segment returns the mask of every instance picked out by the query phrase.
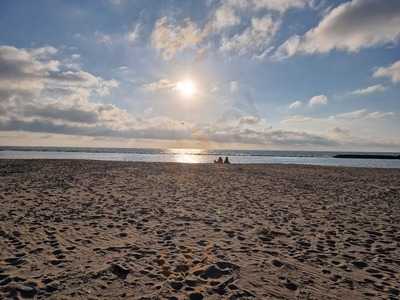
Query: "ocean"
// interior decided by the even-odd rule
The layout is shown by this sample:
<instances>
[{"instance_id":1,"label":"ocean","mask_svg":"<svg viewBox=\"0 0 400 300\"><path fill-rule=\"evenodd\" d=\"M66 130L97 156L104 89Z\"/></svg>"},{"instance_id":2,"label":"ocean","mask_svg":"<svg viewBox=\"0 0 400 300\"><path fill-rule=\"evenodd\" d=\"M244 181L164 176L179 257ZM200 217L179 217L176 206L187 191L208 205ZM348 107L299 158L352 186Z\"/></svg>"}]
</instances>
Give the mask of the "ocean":
<instances>
[{"instance_id":1,"label":"ocean","mask_svg":"<svg viewBox=\"0 0 400 300\"><path fill-rule=\"evenodd\" d=\"M384 154L373 152L339 152L317 151L278 151L256 150L212 150L190 149L167 149L113 148L84 148L62 147L0 147L0 159L75 159L96 160L119 161L158 162L199 163L211 163L220 156L224 157L228 156L231 162L237 164L297 164L331 166L361 167L378 168L400 168L400 160L374 159L345 159L332 157L338 154ZM398 153L383 153L390 155L398 155Z\"/></svg>"}]
</instances>

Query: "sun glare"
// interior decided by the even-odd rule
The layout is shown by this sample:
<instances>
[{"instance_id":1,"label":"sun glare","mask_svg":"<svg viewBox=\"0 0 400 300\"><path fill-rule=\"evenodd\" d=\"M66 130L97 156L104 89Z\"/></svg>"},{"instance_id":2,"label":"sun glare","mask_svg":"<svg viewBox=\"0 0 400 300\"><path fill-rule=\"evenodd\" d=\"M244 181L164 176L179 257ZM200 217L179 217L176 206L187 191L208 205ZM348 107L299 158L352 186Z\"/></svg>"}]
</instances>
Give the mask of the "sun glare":
<instances>
[{"instance_id":1,"label":"sun glare","mask_svg":"<svg viewBox=\"0 0 400 300\"><path fill-rule=\"evenodd\" d=\"M192 97L197 91L195 83L191 80L190 79L186 79L182 81L179 81L176 86L177 91L186 97Z\"/></svg>"}]
</instances>

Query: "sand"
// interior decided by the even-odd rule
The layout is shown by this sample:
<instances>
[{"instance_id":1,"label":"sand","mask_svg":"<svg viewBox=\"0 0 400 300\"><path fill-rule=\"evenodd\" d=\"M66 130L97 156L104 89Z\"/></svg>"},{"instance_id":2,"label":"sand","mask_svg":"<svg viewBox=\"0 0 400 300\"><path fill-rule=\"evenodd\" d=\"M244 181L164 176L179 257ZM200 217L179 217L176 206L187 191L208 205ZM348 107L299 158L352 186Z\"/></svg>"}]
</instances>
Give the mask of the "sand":
<instances>
[{"instance_id":1,"label":"sand","mask_svg":"<svg viewBox=\"0 0 400 300\"><path fill-rule=\"evenodd\" d=\"M0 160L0 298L71 299L390 299L399 299L400 279L400 170L368 169L281 165L194 165L157 163L97 162L93 161Z\"/></svg>"}]
</instances>

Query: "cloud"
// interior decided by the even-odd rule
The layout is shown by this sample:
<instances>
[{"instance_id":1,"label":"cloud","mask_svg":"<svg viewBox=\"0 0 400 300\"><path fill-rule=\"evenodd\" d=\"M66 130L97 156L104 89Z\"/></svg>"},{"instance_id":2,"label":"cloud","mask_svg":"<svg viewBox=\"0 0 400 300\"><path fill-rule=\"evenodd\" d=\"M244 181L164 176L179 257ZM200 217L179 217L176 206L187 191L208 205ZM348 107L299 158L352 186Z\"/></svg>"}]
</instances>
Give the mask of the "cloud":
<instances>
[{"instance_id":1,"label":"cloud","mask_svg":"<svg viewBox=\"0 0 400 300\"><path fill-rule=\"evenodd\" d=\"M392 138L380 135L380 130L373 130L376 128L384 128L393 122L398 120L399 115L392 112L370 111L366 109L359 110L342 113L326 117L311 117L298 115L290 116L280 122L285 129L295 128L298 130L316 134L317 135L333 141L337 143L339 149L349 149L358 150L366 148L380 150L384 149L389 150L399 149L400 145L400 139L394 135ZM363 128L362 133L360 135L360 128Z\"/></svg>"},{"instance_id":2,"label":"cloud","mask_svg":"<svg viewBox=\"0 0 400 300\"><path fill-rule=\"evenodd\" d=\"M281 123L284 124L291 124L300 123L304 123L315 120L314 118L298 115L294 115L282 120Z\"/></svg>"},{"instance_id":3,"label":"cloud","mask_svg":"<svg viewBox=\"0 0 400 300\"><path fill-rule=\"evenodd\" d=\"M312 0L222 0L217 2L217 4L203 26L198 25L188 18L180 22L178 22L167 17L161 17L155 23L151 36L151 44L154 49L158 50L164 60L170 60L176 57L177 54L188 49L194 50L198 53L203 53L205 48L211 47L214 45L224 54L228 53L232 55L249 55L256 59L264 59L275 47L268 47L275 36L281 25L282 13L293 8L302 8L312 3ZM212 2L207 5L213 5Z\"/></svg>"},{"instance_id":4,"label":"cloud","mask_svg":"<svg viewBox=\"0 0 400 300\"><path fill-rule=\"evenodd\" d=\"M347 138L351 137L351 133L350 130L339 127L335 127L330 130L330 135L340 138Z\"/></svg>"},{"instance_id":5,"label":"cloud","mask_svg":"<svg viewBox=\"0 0 400 300\"><path fill-rule=\"evenodd\" d=\"M308 116L296 115L290 116L280 122L283 124L298 124L302 123L323 122L329 122L345 120L353 121L360 120L369 120L374 119L376 120L389 118L399 116L392 112L386 112L376 111L372 112L366 109L362 109L358 110L348 112L341 113L324 118L306 117Z\"/></svg>"},{"instance_id":6,"label":"cloud","mask_svg":"<svg viewBox=\"0 0 400 300\"><path fill-rule=\"evenodd\" d=\"M230 92L233 93L233 94L238 92L239 90L239 82L237 81L231 81L229 85Z\"/></svg>"},{"instance_id":7,"label":"cloud","mask_svg":"<svg viewBox=\"0 0 400 300\"><path fill-rule=\"evenodd\" d=\"M106 34L101 32L96 31L94 35L96 43L101 44L107 45L111 45L112 43L112 39L111 35Z\"/></svg>"},{"instance_id":8,"label":"cloud","mask_svg":"<svg viewBox=\"0 0 400 300\"><path fill-rule=\"evenodd\" d=\"M240 125L244 124L251 125L258 124L260 122L260 118L255 116L244 116L239 119L239 123Z\"/></svg>"},{"instance_id":9,"label":"cloud","mask_svg":"<svg viewBox=\"0 0 400 300\"><path fill-rule=\"evenodd\" d=\"M46 59L58 53L58 49L55 48L50 46L47 46L39 48L31 49L30 54L34 57L38 59Z\"/></svg>"},{"instance_id":10,"label":"cloud","mask_svg":"<svg viewBox=\"0 0 400 300\"><path fill-rule=\"evenodd\" d=\"M382 112L376 111L374 112L370 112L366 109L362 109L358 110L346 113L338 114L332 117L332 118L339 119L383 119L383 118L395 116L395 112Z\"/></svg>"},{"instance_id":11,"label":"cloud","mask_svg":"<svg viewBox=\"0 0 400 300\"><path fill-rule=\"evenodd\" d=\"M167 17L162 17L156 21L153 31L151 35L151 43L154 48L160 51L161 55L165 60L169 60L173 58L177 53L189 48L193 48L199 44L203 40L204 36L202 30L197 27L198 26L189 19L185 19L182 25L172 23Z\"/></svg>"},{"instance_id":12,"label":"cloud","mask_svg":"<svg viewBox=\"0 0 400 300\"><path fill-rule=\"evenodd\" d=\"M247 9L256 10L254 11L261 10L270 10L277 11L282 13L290 9L297 8L303 8L313 2L309 0L225 0L222 5L228 5L236 9L242 10Z\"/></svg>"},{"instance_id":13,"label":"cloud","mask_svg":"<svg viewBox=\"0 0 400 300\"><path fill-rule=\"evenodd\" d=\"M253 0L253 4L255 8L262 9L277 10L275 11L284 12L293 8L303 8L311 3L311 1L309 0Z\"/></svg>"},{"instance_id":14,"label":"cloud","mask_svg":"<svg viewBox=\"0 0 400 300\"><path fill-rule=\"evenodd\" d=\"M381 67L376 70L373 75L373 77L377 78L380 77L385 77L390 78L393 83L397 83L400 82L400 60L390 65L392 66L385 67Z\"/></svg>"},{"instance_id":15,"label":"cloud","mask_svg":"<svg viewBox=\"0 0 400 300\"><path fill-rule=\"evenodd\" d=\"M328 135L311 133L307 131L272 128L265 119L259 116L256 111L251 113L251 99L245 103L241 113L231 114L229 118L197 124L162 116L154 117L147 115L136 117L115 105L104 103L108 99L103 97L111 93L113 89L117 88L119 83L114 80L106 80L82 68L70 69L63 59L56 59L62 55L57 49L20 49L8 46L0 46L0 131L18 131L79 136L150 140L155 139L164 140L207 141L219 143L236 143L281 147L333 147L338 145L338 140ZM390 112L371 112L362 110L335 116L336 120L356 118L381 119L395 115ZM174 89L176 83L165 78L142 86L149 91L156 91ZM235 90L237 83L232 83L228 86ZM245 86L240 86L239 92L245 92Z\"/></svg>"},{"instance_id":16,"label":"cloud","mask_svg":"<svg viewBox=\"0 0 400 300\"><path fill-rule=\"evenodd\" d=\"M49 54L48 50L43 48L31 49L20 49L10 46L0 46L0 62L1 66L0 73L0 79L6 80L4 79L12 80L16 78L23 79L31 79L31 80L59 70L59 62L55 60L47 60L44 62L40 59Z\"/></svg>"},{"instance_id":17,"label":"cloud","mask_svg":"<svg viewBox=\"0 0 400 300\"><path fill-rule=\"evenodd\" d=\"M380 84L376 85L370 86L369 87L361 89L358 89L351 92L352 95L359 95L363 96L379 92L384 92L386 89L386 87Z\"/></svg>"},{"instance_id":18,"label":"cloud","mask_svg":"<svg viewBox=\"0 0 400 300\"><path fill-rule=\"evenodd\" d=\"M207 48L215 43L219 50L224 53L228 53L234 55L250 55L254 58L258 59L262 59L274 49L273 47L268 47L281 25L281 14L292 8L302 8L310 4L312 0L221 0L218 4L202 27L198 25L191 20L186 18L181 24L166 17L159 18L156 22L151 35L151 46L159 51L163 59L170 60L176 56L179 52L189 49L200 51L204 48L204 44L208 41ZM231 30L236 26L240 30ZM270 15L274 11L274 18Z\"/></svg>"},{"instance_id":19,"label":"cloud","mask_svg":"<svg viewBox=\"0 0 400 300\"><path fill-rule=\"evenodd\" d=\"M90 103L90 95L104 96L109 94L111 89L118 87L118 82L114 80L105 80L88 72L81 70L69 70L67 64L53 58L58 50L52 47L28 49L20 49L9 46L0 46L0 110L2 129L12 128L11 124L36 124L53 123L60 126L72 123L91 124L98 122L109 122L110 118L114 120L122 120L125 112L112 105ZM119 115L116 119L111 117Z\"/></svg>"},{"instance_id":20,"label":"cloud","mask_svg":"<svg viewBox=\"0 0 400 300\"><path fill-rule=\"evenodd\" d=\"M312 107L322 105L326 105L328 103L328 99L327 96L323 95L313 96L309 101L309 106Z\"/></svg>"},{"instance_id":21,"label":"cloud","mask_svg":"<svg viewBox=\"0 0 400 300\"><path fill-rule=\"evenodd\" d=\"M275 54L275 58L281 59L289 57L299 53L302 54L325 53L335 50L339 50L351 52L356 52L364 48L397 42L400 36L400 2L397 0L353 0L348 2L344 3L333 9L326 15L316 27L308 31L305 35L301 36L296 35L291 37L279 47Z\"/></svg>"},{"instance_id":22,"label":"cloud","mask_svg":"<svg viewBox=\"0 0 400 300\"><path fill-rule=\"evenodd\" d=\"M231 119L221 118L218 122L197 128L194 134L194 138L201 138L220 143L236 143L273 146L281 147L292 146L298 146L302 147L307 146L333 146L337 144L336 141L320 135L307 133L308 132L274 129L268 125L265 119L251 115L245 115L237 119L232 117Z\"/></svg>"},{"instance_id":23,"label":"cloud","mask_svg":"<svg viewBox=\"0 0 400 300\"><path fill-rule=\"evenodd\" d=\"M227 52L239 55L250 54L262 54L270 43L273 37L274 37L280 26L280 21L275 20L270 16L265 16L260 18L254 17L251 20L251 25L242 32L234 35L230 37L223 37L220 48L221 52Z\"/></svg>"},{"instance_id":24,"label":"cloud","mask_svg":"<svg viewBox=\"0 0 400 300\"><path fill-rule=\"evenodd\" d=\"M304 104L300 101L296 101L294 102L289 105L289 109L295 109L299 108Z\"/></svg>"},{"instance_id":25,"label":"cloud","mask_svg":"<svg viewBox=\"0 0 400 300\"><path fill-rule=\"evenodd\" d=\"M143 89L150 92L156 92L161 91L172 90L176 88L177 83L172 81L168 79L160 79L160 80L153 82L147 83L142 86Z\"/></svg>"},{"instance_id":26,"label":"cloud","mask_svg":"<svg viewBox=\"0 0 400 300\"><path fill-rule=\"evenodd\" d=\"M126 34L126 38L129 43L131 43L131 44L136 42L140 36L140 33L142 29L142 25L139 23L138 23Z\"/></svg>"},{"instance_id":27,"label":"cloud","mask_svg":"<svg viewBox=\"0 0 400 300\"><path fill-rule=\"evenodd\" d=\"M207 30L212 31L220 31L227 28L235 26L240 24L241 20L241 19L237 14L235 10L232 6L225 2L218 8L216 10L211 20L206 26Z\"/></svg>"},{"instance_id":28,"label":"cloud","mask_svg":"<svg viewBox=\"0 0 400 300\"><path fill-rule=\"evenodd\" d=\"M301 132L280 130L271 130L264 132L260 132L252 130L247 130L235 133L231 131L225 132L209 132L208 135L209 139L216 142L225 143L232 143L253 144L273 146L323 146L333 146L337 145L337 142L331 139L318 135L310 134L305 132Z\"/></svg>"},{"instance_id":29,"label":"cloud","mask_svg":"<svg viewBox=\"0 0 400 300\"><path fill-rule=\"evenodd\" d=\"M223 31L242 24L242 20L248 13L250 18L253 17L258 17L260 11L266 11L270 12L275 11L282 13L292 8L302 8L311 3L313 1L307 0L222 0L219 5L215 10L210 20L206 25L204 30L208 34Z\"/></svg>"}]
</instances>

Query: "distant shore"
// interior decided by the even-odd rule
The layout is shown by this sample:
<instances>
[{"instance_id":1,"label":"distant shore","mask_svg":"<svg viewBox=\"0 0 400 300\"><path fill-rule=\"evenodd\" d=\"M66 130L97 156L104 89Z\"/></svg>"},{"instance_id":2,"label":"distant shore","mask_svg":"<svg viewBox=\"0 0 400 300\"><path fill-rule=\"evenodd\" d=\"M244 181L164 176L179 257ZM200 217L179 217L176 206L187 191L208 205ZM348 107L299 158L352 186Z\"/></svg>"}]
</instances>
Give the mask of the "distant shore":
<instances>
[{"instance_id":1,"label":"distant shore","mask_svg":"<svg viewBox=\"0 0 400 300\"><path fill-rule=\"evenodd\" d=\"M399 298L400 266L400 170L309 166L299 165L232 165L122 162L71 160L0 160L0 298L75 299L279 299L395 299Z\"/></svg>"}]
</instances>

